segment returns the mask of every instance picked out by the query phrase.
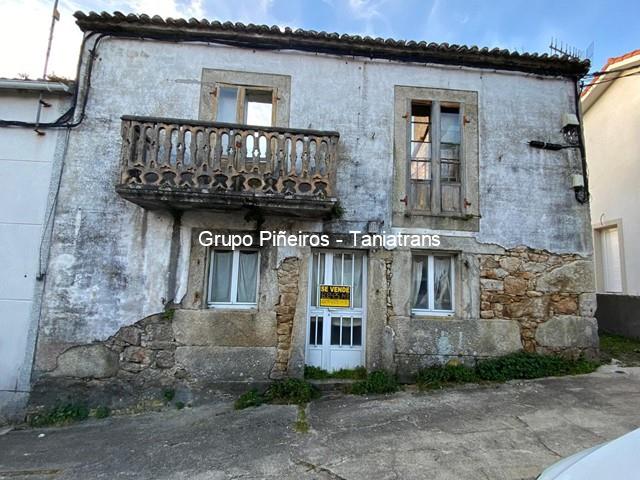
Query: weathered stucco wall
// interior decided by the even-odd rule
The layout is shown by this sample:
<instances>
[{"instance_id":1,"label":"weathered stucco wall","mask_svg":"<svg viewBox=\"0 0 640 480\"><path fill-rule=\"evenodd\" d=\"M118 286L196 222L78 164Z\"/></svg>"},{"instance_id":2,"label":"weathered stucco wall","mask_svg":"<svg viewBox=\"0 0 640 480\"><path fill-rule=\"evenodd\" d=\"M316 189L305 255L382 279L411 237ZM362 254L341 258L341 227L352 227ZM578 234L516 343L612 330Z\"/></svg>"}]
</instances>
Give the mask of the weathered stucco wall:
<instances>
[{"instance_id":1,"label":"weathered stucco wall","mask_svg":"<svg viewBox=\"0 0 640 480\"><path fill-rule=\"evenodd\" d=\"M121 116L125 114L194 119L199 117L202 69L223 69L283 75L291 77L289 127L337 130L341 134L337 194L346 212L341 220L326 224L269 219L263 228L283 228L288 230L345 232L365 228L368 221L377 221L390 231L392 206L394 85L477 91L478 99L480 174L480 231L454 235L441 248L460 252L459 261L469 263L466 280L459 283L462 301L457 319L426 320L410 318L407 293L409 252L371 251L369 257L367 364L370 368L388 367L397 362L413 361L411 355L442 356L442 352L495 353L511 351L519 339L517 322L504 319L480 319L479 254L498 254L520 245L552 252L590 255L589 208L577 203L570 188L570 174L579 170L579 159L570 150L555 152L532 150L528 140L560 141L561 113L573 111L573 84L567 80L460 68L401 64L289 52L252 51L229 47L106 39L99 45L85 120L71 135L60 195L37 360L39 375L60 367L58 354L71 346L106 340L120 329L162 310L168 300L182 301L190 313L176 313L172 329L187 336L185 314L194 322L189 327L211 329L201 317L213 314L198 312L196 294L187 286L195 273L189 263L190 233L199 228L255 229L239 215L187 213L179 220L180 247L176 253L173 217L167 213L145 211L119 198L113 189L118 178ZM299 376L303 368L309 249L290 252L278 249L276 265L287 265L281 274L269 266L273 282L265 293L269 300L259 310L267 324L251 352L271 359L267 376L275 369ZM207 346L175 347L175 361L206 364L220 360L220 339ZM299 281L293 321L289 305L278 310L277 282L288 285L284 294L294 296L291 277L297 269ZM179 255L176 286L170 279L171 255ZM237 350L239 360L246 361L245 351ZM228 348L225 362L234 363ZM591 291L589 279L585 279L585 291ZM440 331L448 332L445 346Z\"/></svg>"}]
</instances>

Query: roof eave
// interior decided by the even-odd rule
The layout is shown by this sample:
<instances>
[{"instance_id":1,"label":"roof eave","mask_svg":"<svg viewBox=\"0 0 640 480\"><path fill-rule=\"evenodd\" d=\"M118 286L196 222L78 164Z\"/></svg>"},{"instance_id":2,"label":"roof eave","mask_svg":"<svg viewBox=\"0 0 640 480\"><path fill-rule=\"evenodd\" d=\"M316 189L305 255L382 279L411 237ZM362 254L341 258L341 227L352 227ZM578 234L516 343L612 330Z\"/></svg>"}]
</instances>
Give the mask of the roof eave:
<instances>
[{"instance_id":1,"label":"roof eave","mask_svg":"<svg viewBox=\"0 0 640 480\"><path fill-rule=\"evenodd\" d=\"M587 73L590 62L543 55L520 54L498 49L489 50L471 47L442 44L441 45L378 39L303 31L280 30L274 27L247 25L191 20L177 20L146 16L101 14L76 12L77 24L85 32L95 32L124 37L147 38L171 41L197 41L219 43L254 49L283 49L410 62L442 64L532 73L551 76L580 77Z\"/></svg>"}]
</instances>

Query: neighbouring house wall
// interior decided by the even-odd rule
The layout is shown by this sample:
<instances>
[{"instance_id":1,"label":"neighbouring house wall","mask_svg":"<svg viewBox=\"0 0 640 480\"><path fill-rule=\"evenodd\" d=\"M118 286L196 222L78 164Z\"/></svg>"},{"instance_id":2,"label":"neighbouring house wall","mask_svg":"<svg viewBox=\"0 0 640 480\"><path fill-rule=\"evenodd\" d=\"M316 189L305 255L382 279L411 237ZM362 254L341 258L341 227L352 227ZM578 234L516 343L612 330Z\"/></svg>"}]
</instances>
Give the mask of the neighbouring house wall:
<instances>
[{"instance_id":1,"label":"neighbouring house wall","mask_svg":"<svg viewBox=\"0 0 640 480\"><path fill-rule=\"evenodd\" d=\"M16 417L27 402L39 311L42 282L36 279L40 258L46 262L48 241L41 245L41 239L46 228L48 208L58 175L66 130L48 130L45 136L38 135L30 128L1 128L0 133L0 173L4 185L0 191L0 255L2 266L2 280L0 284L0 401L0 422ZM37 91L26 92L10 90L0 90L0 119L33 122L36 117L39 95ZM43 100L51 106L42 110L41 120L46 123L54 120L69 108L69 95L45 93Z\"/></svg>"},{"instance_id":2,"label":"neighbouring house wall","mask_svg":"<svg viewBox=\"0 0 640 480\"><path fill-rule=\"evenodd\" d=\"M640 202L640 134L640 78L636 75L611 82L609 86L588 110L584 113L584 126L591 195L591 214L593 228L620 223L619 238L622 249L621 261L623 294L640 296L640 215L637 210Z\"/></svg>"},{"instance_id":3,"label":"neighbouring house wall","mask_svg":"<svg viewBox=\"0 0 640 480\"><path fill-rule=\"evenodd\" d=\"M284 375L300 376L303 370L310 249L278 247L262 255L260 298L255 312L232 313L202 309L205 256L193 238L198 229L219 229L230 232L255 230L255 223L245 221L242 214L185 213L179 220L168 213L147 211L121 199L115 192L120 160L120 117L124 114L193 119L199 118L203 68L283 75L291 78L289 127L340 131L340 151L336 191L345 212L341 220L306 222L268 217L262 228L291 231L347 233L374 221L391 231L394 137L394 86L403 85L477 92L480 214L479 231L445 232L441 249L457 253L459 300L454 318L417 318L411 315L409 297L411 251L375 249L368 251L367 367L410 372L424 364L460 356L472 359L514 351L531 346L571 352L597 348L597 339L573 336L573 330L593 328L592 314L568 314L558 320L553 309L539 323L552 318L566 334L561 339L544 336L544 327L528 328L522 315L481 315L481 296L492 294L486 281L488 257L498 262L514 253L559 257L559 263L544 265L529 290L539 293L541 278L554 272L565 282L562 269L591 256L589 208L576 202L570 187L570 173L579 172L580 160L575 152L531 150L529 140L560 142L561 114L574 110L573 84L565 79L447 67L358 60L292 52L255 51L229 47L108 39L99 44L85 121L72 133L61 187L36 362L36 403L49 401L70 385L97 387L107 392L128 384L158 388L173 382L264 381ZM572 299L594 290L591 270L585 269L566 293ZM565 293L562 287L543 293L549 305L561 302L552 295ZM169 301L178 309L167 319L161 314ZM490 305L520 301L518 292L508 301L489 301ZM79 357L88 359L89 364L76 371ZM178 273L169 274L174 263Z\"/></svg>"}]
</instances>

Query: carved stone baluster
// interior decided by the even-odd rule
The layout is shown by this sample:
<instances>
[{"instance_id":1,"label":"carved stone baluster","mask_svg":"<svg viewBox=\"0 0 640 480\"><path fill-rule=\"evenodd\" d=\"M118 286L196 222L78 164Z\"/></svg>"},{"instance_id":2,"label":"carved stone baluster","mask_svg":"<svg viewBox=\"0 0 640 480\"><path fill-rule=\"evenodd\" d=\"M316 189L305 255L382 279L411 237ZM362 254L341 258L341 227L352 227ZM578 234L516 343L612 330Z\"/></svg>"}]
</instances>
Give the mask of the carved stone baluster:
<instances>
[{"instance_id":1,"label":"carved stone baluster","mask_svg":"<svg viewBox=\"0 0 640 480\"><path fill-rule=\"evenodd\" d=\"M151 168L156 168L158 164L159 137L159 133L160 129L158 123L154 123L153 126L151 138L150 152L150 156L148 158L148 163Z\"/></svg>"},{"instance_id":2,"label":"carved stone baluster","mask_svg":"<svg viewBox=\"0 0 640 480\"><path fill-rule=\"evenodd\" d=\"M134 128L136 136L136 145L135 150L136 154L135 157L134 164L139 165L144 165L145 143L145 131L146 125L139 122L134 122Z\"/></svg>"},{"instance_id":3,"label":"carved stone baluster","mask_svg":"<svg viewBox=\"0 0 640 480\"><path fill-rule=\"evenodd\" d=\"M178 135L176 147L177 154L176 157L176 170L178 173L182 171L183 168L185 149L184 141L186 126L182 125L183 126L178 126Z\"/></svg>"},{"instance_id":4,"label":"carved stone baluster","mask_svg":"<svg viewBox=\"0 0 640 480\"><path fill-rule=\"evenodd\" d=\"M265 164L264 169L264 173L271 176L275 170L274 160L273 156L272 147L272 142L273 132L264 132L264 136L266 141Z\"/></svg>"},{"instance_id":5,"label":"carved stone baluster","mask_svg":"<svg viewBox=\"0 0 640 480\"><path fill-rule=\"evenodd\" d=\"M236 171L241 172L246 172L246 158L247 154L246 149L246 138L249 133L245 130L242 131L238 132L237 131L234 137L236 152L236 160L235 165Z\"/></svg>"},{"instance_id":6,"label":"carved stone baluster","mask_svg":"<svg viewBox=\"0 0 640 480\"><path fill-rule=\"evenodd\" d=\"M290 146L291 144L289 159L289 169L288 176L296 176L297 152L297 141L298 137L295 135L287 134L290 139Z\"/></svg>"},{"instance_id":7,"label":"carved stone baluster","mask_svg":"<svg viewBox=\"0 0 640 480\"><path fill-rule=\"evenodd\" d=\"M302 143L301 166L301 177L305 179L310 179L311 176L310 171L310 140L308 136L304 136L302 139Z\"/></svg>"}]
</instances>

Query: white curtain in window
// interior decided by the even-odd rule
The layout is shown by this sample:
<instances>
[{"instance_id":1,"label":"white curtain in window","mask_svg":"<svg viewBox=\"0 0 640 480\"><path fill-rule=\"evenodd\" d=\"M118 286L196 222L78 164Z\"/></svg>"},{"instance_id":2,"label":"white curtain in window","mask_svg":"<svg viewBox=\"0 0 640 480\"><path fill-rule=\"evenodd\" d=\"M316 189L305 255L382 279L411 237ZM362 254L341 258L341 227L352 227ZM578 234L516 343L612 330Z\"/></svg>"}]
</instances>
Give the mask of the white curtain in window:
<instances>
[{"instance_id":1,"label":"white curtain in window","mask_svg":"<svg viewBox=\"0 0 640 480\"><path fill-rule=\"evenodd\" d=\"M414 257L412 270L413 276L412 303L413 308L424 309L429 309L428 300L428 257Z\"/></svg>"},{"instance_id":2,"label":"white curtain in window","mask_svg":"<svg viewBox=\"0 0 640 480\"><path fill-rule=\"evenodd\" d=\"M435 310L451 310L451 257L434 257L434 288Z\"/></svg>"},{"instance_id":3,"label":"white curtain in window","mask_svg":"<svg viewBox=\"0 0 640 480\"><path fill-rule=\"evenodd\" d=\"M256 302L257 273L258 273L258 253L254 251L239 252L239 254L238 276L237 297L237 301L240 303L252 303Z\"/></svg>"},{"instance_id":4,"label":"white curtain in window","mask_svg":"<svg viewBox=\"0 0 640 480\"><path fill-rule=\"evenodd\" d=\"M231 279L232 267L232 260L233 252L229 251L213 251L212 272L210 290L210 301L215 302L230 302Z\"/></svg>"}]
</instances>

